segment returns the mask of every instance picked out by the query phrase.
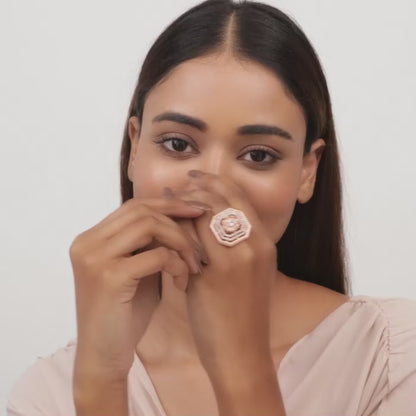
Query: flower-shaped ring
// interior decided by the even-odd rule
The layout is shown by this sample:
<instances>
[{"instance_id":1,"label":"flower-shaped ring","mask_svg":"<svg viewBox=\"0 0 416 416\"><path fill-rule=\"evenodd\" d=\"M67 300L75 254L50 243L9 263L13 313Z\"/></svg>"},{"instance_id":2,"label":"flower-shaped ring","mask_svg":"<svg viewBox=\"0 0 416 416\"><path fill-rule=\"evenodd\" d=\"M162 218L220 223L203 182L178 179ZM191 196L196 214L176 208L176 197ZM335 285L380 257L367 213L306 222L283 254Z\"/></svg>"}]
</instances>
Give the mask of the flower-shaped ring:
<instances>
[{"instance_id":1,"label":"flower-shaped ring","mask_svg":"<svg viewBox=\"0 0 416 416\"><path fill-rule=\"evenodd\" d=\"M242 211L232 208L227 208L211 217L210 228L219 243L226 246L233 246L246 239L249 237L251 229L251 225Z\"/></svg>"}]
</instances>

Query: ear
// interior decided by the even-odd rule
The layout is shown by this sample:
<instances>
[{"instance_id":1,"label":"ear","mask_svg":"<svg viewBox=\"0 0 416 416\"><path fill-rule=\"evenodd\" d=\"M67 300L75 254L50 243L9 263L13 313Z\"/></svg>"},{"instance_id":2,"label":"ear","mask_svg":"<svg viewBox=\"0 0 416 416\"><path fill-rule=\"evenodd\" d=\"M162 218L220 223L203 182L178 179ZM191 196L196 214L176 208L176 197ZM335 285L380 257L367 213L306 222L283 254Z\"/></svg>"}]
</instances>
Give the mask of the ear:
<instances>
[{"instance_id":1,"label":"ear","mask_svg":"<svg viewBox=\"0 0 416 416\"><path fill-rule=\"evenodd\" d=\"M318 166L323 152L326 145L325 141L321 138L317 138L313 143L309 152L303 157L303 161L301 177L301 182L299 187L297 199L299 203L303 204L309 201L313 194L314 189L315 185Z\"/></svg>"},{"instance_id":2,"label":"ear","mask_svg":"<svg viewBox=\"0 0 416 416\"><path fill-rule=\"evenodd\" d=\"M140 124L137 116L133 116L129 118L128 129L128 133L131 143L131 148L129 160L128 171L128 177L131 182L133 182L134 172L135 159L138 146L139 138Z\"/></svg>"}]
</instances>

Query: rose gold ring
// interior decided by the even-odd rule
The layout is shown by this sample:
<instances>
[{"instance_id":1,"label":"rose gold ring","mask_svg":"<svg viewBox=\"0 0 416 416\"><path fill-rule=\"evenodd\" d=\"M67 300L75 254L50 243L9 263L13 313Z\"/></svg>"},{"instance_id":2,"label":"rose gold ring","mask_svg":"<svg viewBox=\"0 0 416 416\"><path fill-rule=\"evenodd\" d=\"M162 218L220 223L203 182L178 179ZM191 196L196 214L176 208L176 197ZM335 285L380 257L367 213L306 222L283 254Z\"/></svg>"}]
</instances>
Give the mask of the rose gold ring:
<instances>
[{"instance_id":1,"label":"rose gold ring","mask_svg":"<svg viewBox=\"0 0 416 416\"><path fill-rule=\"evenodd\" d=\"M210 223L210 227L214 235L219 243L226 246L233 246L246 239L249 237L251 229L251 225L242 211L232 208L227 208L213 216Z\"/></svg>"}]
</instances>

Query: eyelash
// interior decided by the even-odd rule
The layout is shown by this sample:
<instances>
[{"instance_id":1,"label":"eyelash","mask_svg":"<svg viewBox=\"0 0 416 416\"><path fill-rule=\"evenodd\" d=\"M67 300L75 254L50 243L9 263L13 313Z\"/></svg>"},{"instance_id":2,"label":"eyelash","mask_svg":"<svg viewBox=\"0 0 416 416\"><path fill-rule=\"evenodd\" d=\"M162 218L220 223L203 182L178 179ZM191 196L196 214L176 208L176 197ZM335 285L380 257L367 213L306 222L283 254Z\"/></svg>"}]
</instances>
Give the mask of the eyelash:
<instances>
[{"instance_id":1,"label":"eyelash","mask_svg":"<svg viewBox=\"0 0 416 416\"><path fill-rule=\"evenodd\" d=\"M193 147L191 143L181 137L175 136L163 136L158 140L154 142L159 145L165 152L172 153L184 153L184 152L172 150L167 148L164 145L165 142L170 142L173 140L178 140L184 142L188 145ZM281 159L278 155L273 152L271 152L269 148L262 146L257 146L257 147L249 149L245 154L255 151L259 150L264 152L272 158L272 160L267 162L261 162L251 161L258 165L270 165L275 163Z\"/></svg>"}]
</instances>

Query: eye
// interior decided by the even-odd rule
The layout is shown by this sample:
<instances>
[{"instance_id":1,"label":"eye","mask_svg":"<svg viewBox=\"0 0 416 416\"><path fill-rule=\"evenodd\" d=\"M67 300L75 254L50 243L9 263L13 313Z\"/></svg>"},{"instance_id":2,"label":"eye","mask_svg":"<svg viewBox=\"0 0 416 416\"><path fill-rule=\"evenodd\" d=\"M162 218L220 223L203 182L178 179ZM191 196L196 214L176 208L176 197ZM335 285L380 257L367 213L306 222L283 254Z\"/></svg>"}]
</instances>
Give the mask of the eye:
<instances>
[{"instance_id":1,"label":"eye","mask_svg":"<svg viewBox=\"0 0 416 416\"><path fill-rule=\"evenodd\" d=\"M252 148L247 152L246 151L245 155L250 155L255 160L251 160L258 164L265 164L263 165L271 164L275 163L280 158L277 153L274 152L270 149L266 147L260 146L256 146L258 147ZM264 161L264 156L269 157L269 160Z\"/></svg>"},{"instance_id":2,"label":"eye","mask_svg":"<svg viewBox=\"0 0 416 416\"><path fill-rule=\"evenodd\" d=\"M187 147L192 145L188 142L188 141L176 136L164 136L154 142L159 145L164 151L172 153L188 153L183 151L187 148ZM166 144L164 143L169 143L172 147L173 148L168 148Z\"/></svg>"},{"instance_id":3,"label":"eye","mask_svg":"<svg viewBox=\"0 0 416 416\"><path fill-rule=\"evenodd\" d=\"M248 155L253 158L252 160L242 159L246 161L252 162L256 165L261 166L267 165L271 165L277 162L281 158L277 152L267 147L261 146L257 146L249 149L244 155ZM162 136L157 140L153 141L160 146L165 152L178 155L180 157L191 152L185 152L185 149L189 146L194 148L194 146L184 139L180 137L171 135L173 136ZM170 147L169 147L164 143L169 143ZM265 157L270 159L264 161Z\"/></svg>"}]
</instances>

